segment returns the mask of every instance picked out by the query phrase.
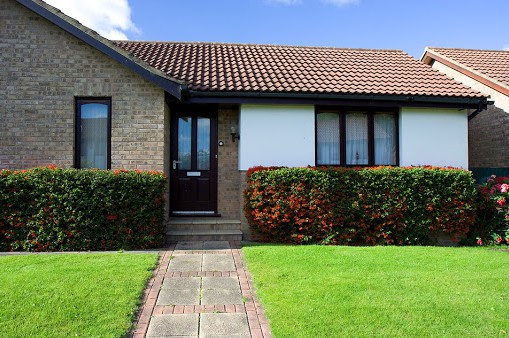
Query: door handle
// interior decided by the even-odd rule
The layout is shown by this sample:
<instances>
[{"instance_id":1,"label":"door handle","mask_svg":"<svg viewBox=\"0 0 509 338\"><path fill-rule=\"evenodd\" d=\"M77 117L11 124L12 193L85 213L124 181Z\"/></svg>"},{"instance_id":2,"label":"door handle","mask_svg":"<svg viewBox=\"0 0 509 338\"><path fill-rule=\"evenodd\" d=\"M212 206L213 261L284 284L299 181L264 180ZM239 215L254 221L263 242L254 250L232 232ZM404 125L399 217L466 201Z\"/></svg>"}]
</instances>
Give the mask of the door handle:
<instances>
[{"instance_id":1,"label":"door handle","mask_svg":"<svg viewBox=\"0 0 509 338\"><path fill-rule=\"evenodd\" d=\"M177 168L177 163L181 163L182 161L173 160L173 162L172 166L175 171Z\"/></svg>"}]
</instances>

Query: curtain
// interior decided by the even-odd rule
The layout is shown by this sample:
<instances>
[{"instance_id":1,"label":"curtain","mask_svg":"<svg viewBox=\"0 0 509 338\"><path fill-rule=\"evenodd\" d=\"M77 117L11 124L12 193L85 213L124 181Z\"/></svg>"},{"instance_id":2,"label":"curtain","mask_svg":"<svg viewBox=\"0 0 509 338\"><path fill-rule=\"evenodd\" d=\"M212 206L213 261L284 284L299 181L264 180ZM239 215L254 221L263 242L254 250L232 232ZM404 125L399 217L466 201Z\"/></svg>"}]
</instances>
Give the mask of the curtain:
<instances>
[{"instance_id":1,"label":"curtain","mask_svg":"<svg viewBox=\"0 0 509 338\"><path fill-rule=\"evenodd\" d=\"M340 117L338 113L319 113L317 116L317 164L322 165L340 165Z\"/></svg>"},{"instance_id":2,"label":"curtain","mask_svg":"<svg viewBox=\"0 0 509 338\"><path fill-rule=\"evenodd\" d=\"M374 115L374 130L375 164L378 165L396 165L396 130L395 115L387 113L378 113Z\"/></svg>"},{"instance_id":3,"label":"curtain","mask_svg":"<svg viewBox=\"0 0 509 338\"><path fill-rule=\"evenodd\" d=\"M363 112L348 112L346 115L346 165L368 165L368 142L367 113Z\"/></svg>"},{"instance_id":4,"label":"curtain","mask_svg":"<svg viewBox=\"0 0 509 338\"><path fill-rule=\"evenodd\" d=\"M81 149L80 160L80 168L90 168L107 169L107 160L108 156L107 152L108 144L108 104L98 103L85 103L80 106L81 128L81 140L80 145Z\"/></svg>"}]
</instances>

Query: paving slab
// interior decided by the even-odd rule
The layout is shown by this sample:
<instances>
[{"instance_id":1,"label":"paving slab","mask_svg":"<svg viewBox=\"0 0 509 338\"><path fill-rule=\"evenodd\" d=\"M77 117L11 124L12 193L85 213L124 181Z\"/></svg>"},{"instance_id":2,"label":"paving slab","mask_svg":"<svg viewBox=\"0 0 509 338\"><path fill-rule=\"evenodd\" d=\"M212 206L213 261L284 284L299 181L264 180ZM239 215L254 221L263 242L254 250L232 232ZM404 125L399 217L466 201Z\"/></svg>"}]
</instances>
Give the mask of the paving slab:
<instances>
[{"instance_id":1,"label":"paving slab","mask_svg":"<svg viewBox=\"0 0 509 338\"><path fill-rule=\"evenodd\" d=\"M203 250L227 250L231 249L230 245L228 241L206 241L204 242L203 243Z\"/></svg>"},{"instance_id":2,"label":"paving slab","mask_svg":"<svg viewBox=\"0 0 509 338\"><path fill-rule=\"evenodd\" d=\"M235 271L235 266L233 256L230 254L203 254L203 260L202 271Z\"/></svg>"},{"instance_id":3,"label":"paving slab","mask_svg":"<svg viewBox=\"0 0 509 338\"><path fill-rule=\"evenodd\" d=\"M243 304L242 294L240 288L236 290L228 289L202 289L201 294L201 303L204 305L211 305L234 304Z\"/></svg>"},{"instance_id":4,"label":"paving slab","mask_svg":"<svg viewBox=\"0 0 509 338\"><path fill-rule=\"evenodd\" d=\"M255 337L272 338L266 319L252 298L252 291L248 283L240 283L246 275L243 265L235 266L236 260L240 258L238 243L222 241L188 241L169 245L169 249L163 253L163 264L159 265L155 276L150 284L147 295L153 295L156 290L158 294L156 302L151 298L146 298L144 306L144 314L139 317L135 336L150 338L192 338L214 337L228 338Z\"/></svg>"},{"instance_id":5,"label":"paving slab","mask_svg":"<svg viewBox=\"0 0 509 338\"><path fill-rule=\"evenodd\" d=\"M240 290L240 286L239 281L237 277L203 277L202 282L202 288L205 289L225 289Z\"/></svg>"},{"instance_id":6,"label":"paving slab","mask_svg":"<svg viewBox=\"0 0 509 338\"><path fill-rule=\"evenodd\" d=\"M179 336L198 336L199 322L199 314L180 314L178 315L161 315L152 317L146 335L147 338L165 338Z\"/></svg>"},{"instance_id":7,"label":"paving slab","mask_svg":"<svg viewBox=\"0 0 509 338\"><path fill-rule=\"evenodd\" d=\"M251 337L246 314L242 313L202 313L200 319L200 337Z\"/></svg>"},{"instance_id":8,"label":"paving slab","mask_svg":"<svg viewBox=\"0 0 509 338\"><path fill-rule=\"evenodd\" d=\"M194 289L199 289L201 285L201 277L173 277L171 278L165 278L161 287L161 289L187 290Z\"/></svg>"},{"instance_id":9,"label":"paving slab","mask_svg":"<svg viewBox=\"0 0 509 338\"><path fill-rule=\"evenodd\" d=\"M203 259L202 255L178 255L180 256L175 256L170 260L169 269L171 271L183 272L196 271L200 271L202 266L202 259Z\"/></svg>"},{"instance_id":10,"label":"paving slab","mask_svg":"<svg viewBox=\"0 0 509 338\"><path fill-rule=\"evenodd\" d=\"M198 288L190 290L166 289L161 289L158 296L156 304L159 305L200 305L200 289Z\"/></svg>"}]
</instances>

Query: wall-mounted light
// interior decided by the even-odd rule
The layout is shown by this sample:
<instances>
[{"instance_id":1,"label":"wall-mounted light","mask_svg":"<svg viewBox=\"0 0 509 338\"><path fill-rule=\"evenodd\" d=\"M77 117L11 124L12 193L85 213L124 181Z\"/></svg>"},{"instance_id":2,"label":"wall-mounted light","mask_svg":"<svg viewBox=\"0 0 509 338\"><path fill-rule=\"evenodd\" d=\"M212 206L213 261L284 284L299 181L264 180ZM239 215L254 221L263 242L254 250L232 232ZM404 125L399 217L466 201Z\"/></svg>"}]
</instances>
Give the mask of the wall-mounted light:
<instances>
[{"instance_id":1,"label":"wall-mounted light","mask_svg":"<svg viewBox=\"0 0 509 338\"><path fill-rule=\"evenodd\" d=\"M235 142L235 139L240 140L240 135L238 135L236 126L232 124L230 129L231 129L232 142Z\"/></svg>"}]
</instances>

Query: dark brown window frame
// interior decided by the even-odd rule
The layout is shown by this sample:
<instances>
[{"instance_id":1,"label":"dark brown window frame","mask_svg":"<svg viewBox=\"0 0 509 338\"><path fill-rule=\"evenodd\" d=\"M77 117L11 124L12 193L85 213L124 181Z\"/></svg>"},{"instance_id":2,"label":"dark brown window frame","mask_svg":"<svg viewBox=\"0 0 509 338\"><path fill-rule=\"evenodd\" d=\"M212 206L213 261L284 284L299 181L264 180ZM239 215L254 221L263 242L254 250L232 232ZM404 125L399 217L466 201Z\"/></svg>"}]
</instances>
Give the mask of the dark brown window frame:
<instances>
[{"instance_id":1,"label":"dark brown window frame","mask_svg":"<svg viewBox=\"0 0 509 338\"><path fill-rule=\"evenodd\" d=\"M315 166L332 166L355 167L366 167L379 166L375 164L374 115L377 113L392 113L395 117L396 155L396 164L386 166L399 166L400 161L399 158L399 109L394 108L372 107L365 108L361 107L315 107ZM346 112L365 112L368 116L367 128L368 132L368 165L356 164L346 164ZM339 113L340 129L340 165L330 164L318 164L318 140L317 117L319 113Z\"/></svg>"},{"instance_id":2,"label":"dark brown window frame","mask_svg":"<svg viewBox=\"0 0 509 338\"><path fill-rule=\"evenodd\" d=\"M81 107L83 104L96 103L105 104L108 106L107 127L107 169L111 169L111 127L112 105L112 101L111 97L75 97L75 142L74 163L74 167L80 170L81 166Z\"/></svg>"}]
</instances>

